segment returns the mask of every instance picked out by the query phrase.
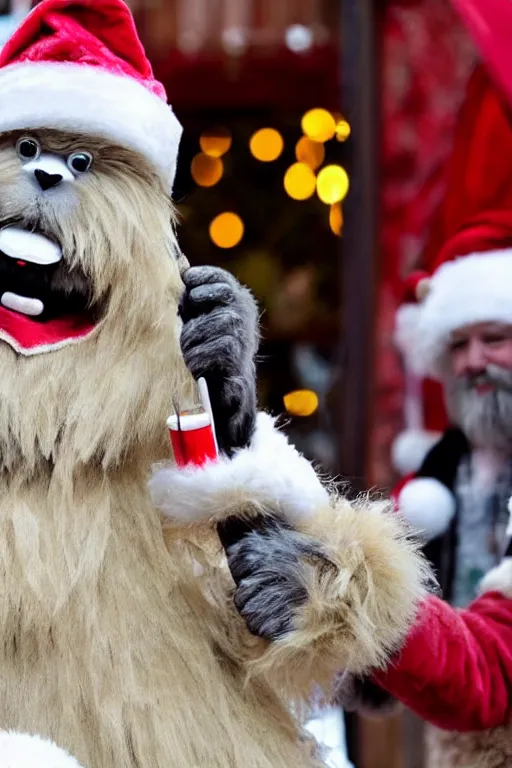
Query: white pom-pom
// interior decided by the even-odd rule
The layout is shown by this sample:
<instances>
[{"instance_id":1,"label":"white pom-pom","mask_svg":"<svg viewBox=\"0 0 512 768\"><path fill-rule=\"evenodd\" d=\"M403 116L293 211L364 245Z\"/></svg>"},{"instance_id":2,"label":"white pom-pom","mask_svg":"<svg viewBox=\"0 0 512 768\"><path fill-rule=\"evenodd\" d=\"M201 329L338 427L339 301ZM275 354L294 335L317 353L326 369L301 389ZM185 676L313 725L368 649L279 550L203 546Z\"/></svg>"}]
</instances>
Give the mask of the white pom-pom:
<instances>
[{"instance_id":1,"label":"white pom-pom","mask_svg":"<svg viewBox=\"0 0 512 768\"><path fill-rule=\"evenodd\" d=\"M398 507L401 514L418 534L424 539L428 541L441 535L447 531L454 517L456 509L455 497L450 490L435 478L414 478L402 488L398 498Z\"/></svg>"},{"instance_id":2,"label":"white pom-pom","mask_svg":"<svg viewBox=\"0 0 512 768\"><path fill-rule=\"evenodd\" d=\"M21 733L7 732L0 732L0 768L81 768L78 762L66 752L58 747L52 742L43 739L39 737Z\"/></svg>"},{"instance_id":3,"label":"white pom-pom","mask_svg":"<svg viewBox=\"0 0 512 768\"><path fill-rule=\"evenodd\" d=\"M431 449L441 437L440 433L436 432L418 429L410 429L399 434L393 443L392 448L392 465L403 477L418 470Z\"/></svg>"}]
</instances>

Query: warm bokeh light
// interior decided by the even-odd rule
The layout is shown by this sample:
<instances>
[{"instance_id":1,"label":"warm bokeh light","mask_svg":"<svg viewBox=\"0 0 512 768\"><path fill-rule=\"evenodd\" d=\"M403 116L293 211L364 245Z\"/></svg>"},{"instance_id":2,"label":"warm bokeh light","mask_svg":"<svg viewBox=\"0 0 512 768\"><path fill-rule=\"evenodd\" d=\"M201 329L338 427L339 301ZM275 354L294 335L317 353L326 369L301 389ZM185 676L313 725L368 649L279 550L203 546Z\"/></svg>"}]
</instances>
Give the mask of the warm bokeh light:
<instances>
[{"instance_id":1,"label":"warm bokeh light","mask_svg":"<svg viewBox=\"0 0 512 768\"><path fill-rule=\"evenodd\" d=\"M345 119L341 119L337 121L335 131L337 141L343 142L350 136L351 130L349 123Z\"/></svg>"},{"instance_id":2,"label":"warm bokeh light","mask_svg":"<svg viewBox=\"0 0 512 768\"><path fill-rule=\"evenodd\" d=\"M225 212L220 214L212 220L209 230L210 236L213 242L220 248L231 248L237 245L242 239L244 232L244 225L242 220L236 213L230 212Z\"/></svg>"},{"instance_id":3,"label":"warm bokeh light","mask_svg":"<svg viewBox=\"0 0 512 768\"><path fill-rule=\"evenodd\" d=\"M330 227L333 233L337 235L341 235L343 226L343 214L342 210L341 203L337 202L332 205L331 206L329 214L329 221Z\"/></svg>"},{"instance_id":4,"label":"warm bokeh light","mask_svg":"<svg viewBox=\"0 0 512 768\"><path fill-rule=\"evenodd\" d=\"M331 113L324 109L315 108L309 111L302 117L302 129L304 134L308 137L318 142L324 142L329 140L334 136L336 124L334 118Z\"/></svg>"},{"instance_id":5,"label":"warm bokeh light","mask_svg":"<svg viewBox=\"0 0 512 768\"><path fill-rule=\"evenodd\" d=\"M318 408L319 401L316 393L310 390L298 390L287 394L283 399L286 410L290 415L301 417L307 417L312 415Z\"/></svg>"},{"instance_id":6,"label":"warm bokeh light","mask_svg":"<svg viewBox=\"0 0 512 768\"><path fill-rule=\"evenodd\" d=\"M232 143L232 138L228 129L221 127L216 127L204 131L199 141L202 152L212 157L218 158L228 152Z\"/></svg>"},{"instance_id":7,"label":"warm bokeh light","mask_svg":"<svg viewBox=\"0 0 512 768\"><path fill-rule=\"evenodd\" d=\"M346 197L349 187L349 179L347 173L341 166L335 165L328 165L319 172L316 183L318 196L322 202L331 205L341 201Z\"/></svg>"},{"instance_id":8,"label":"warm bokeh light","mask_svg":"<svg viewBox=\"0 0 512 768\"><path fill-rule=\"evenodd\" d=\"M324 147L322 143L314 141L306 136L303 136L297 143L295 152L297 160L309 166L312 170L316 170L324 161L325 153Z\"/></svg>"},{"instance_id":9,"label":"warm bokeh light","mask_svg":"<svg viewBox=\"0 0 512 768\"><path fill-rule=\"evenodd\" d=\"M271 162L277 159L282 153L284 146L284 142L280 133L276 130L272 128L263 128L254 133L250 140L250 151L255 158L263 162Z\"/></svg>"},{"instance_id":10,"label":"warm bokeh light","mask_svg":"<svg viewBox=\"0 0 512 768\"><path fill-rule=\"evenodd\" d=\"M287 193L290 197L296 200L305 200L309 198L314 194L316 186L316 180L315 175L309 166L303 163L296 163L288 168L284 178L284 186Z\"/></svg>"},{"instance_id":11,"label":"warm bokeh light","mask_svg":"<svg viewBox=\"0 0 512 768\"><path fill-rule=\"evenodd\" d=\"M204 187L212 187L222 178L223 172L223 163L221 159L217 157L213 157L199 152L193 159L191 165L191 174L197 185Z\"/></svg>"}]
</instances>

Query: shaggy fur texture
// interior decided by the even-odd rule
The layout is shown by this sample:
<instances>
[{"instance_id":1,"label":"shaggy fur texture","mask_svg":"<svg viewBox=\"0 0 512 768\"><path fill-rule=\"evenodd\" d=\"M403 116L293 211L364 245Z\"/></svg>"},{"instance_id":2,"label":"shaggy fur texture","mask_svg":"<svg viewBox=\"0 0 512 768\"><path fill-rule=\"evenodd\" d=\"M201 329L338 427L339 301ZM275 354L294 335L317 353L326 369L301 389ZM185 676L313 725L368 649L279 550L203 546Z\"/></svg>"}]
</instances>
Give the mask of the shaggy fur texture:
<instances>
[{"instance_id":1,"label":"shaggy fur texture","mask_svg":"<svg viewBox=\"0 0 512 768\"><path fill-rule=\"evenodd\" d=\"M192 268L183 275L185 290L180 307L180 314L184 322L180 340L183 354L187 367L196 379L204 376L208 384L212 408L216 418L216 435L219 448L224 455L231 456L234 450L248 445L254 431L256 411L256 385L254 360L257 349L258 335L258 321L256 304L248 289L241 286L232 275L219 268L207 266Z\"/></svg>"},{"instance_id":2,"label":"shaggy fur texture","mask_svg":"<svg viewBox=\"0 0 512 768\"><path fill-rule=\"evenodd\" d=\"M423 595L429 576L428 568L421 560L414 545L408 541L397 515L381 503L364 501L354 505L340 498L331 505L320 508L308 519L297 525L297 529L310 539L315 549L322 548L323 558L304 558L296 563L296 577L307 591L307 602L294 611L293 630L269 646L259 659L254 661L252 672L262 674L292 692L311 692L313 683L332 694L336 674L340 669L360 676L385 665L392 653L400 647L415 616L417 604Z\"/></svg>"},{"instance_id":3,"label":"shaggy fur texture","mask_svg":"<svg viewBox=\"0 0 512 768\"><path fill-rule=\"evenodd\" d=\"M219 539L209 525L163 527L145 486L151 464L168 457L166 422L175 396L185 404L193 386L180 352L178 310L182 289L170 208L160 181L139 156L96 140L41 131L37 135L46 150L66 154L78 147L94 152L94 170L72 184L41 193L22 170L14 150L15 136L4 136L0 148L0 223L12 221L45 231L63 246L64 262L86 280L101 319L94 333L78 344L27 358L0 344L0 584L0 729L41 734L70 752L85 768L291 768L313 768L322 762L290 713L288 694L292 690L304 700L316 680L327 686L340 666L359 672L383 663L405 634L422 591L422 569L414 548L406 540L397 517L378 505L325 504L299 531L323 549L332 566L318 568L309 560L295 564L309 599L294 612L293 630L273 644L250 634L233 601L233 584ZM235 493L235 504L225 497L225 515L247 515L251 500Z\"/></svg>"},{"instance_id":4,"label":"shaggy fur texture","mask_svg":"<svg viewBox=\"0 0 512 768\"><path fill-rule=\"evenodd\" d=\"M331 566L321 546L316 545L311 539L292 529L286 524L273 518L260 516L253 522L247 533L226 548L228 565L236 586L234 602L252 634L274 641L278 640L294 629L294 616L308 601L308 593L300 572L302 563L310 561L326 568Z\"/></svg>"},{"instance_id":5,"label":"shaggy fur texture","mask_svg":"<svg viewBox=\"0 0 512 768\"><path fill-rule=\"evenodd\" d=\"M427 729L426 743L427 753L427 768L509 768L512 764L512 731L509 725L494 730L481 733L461 734L445 733L431 727Z\"/></svg>"}]
</instances>

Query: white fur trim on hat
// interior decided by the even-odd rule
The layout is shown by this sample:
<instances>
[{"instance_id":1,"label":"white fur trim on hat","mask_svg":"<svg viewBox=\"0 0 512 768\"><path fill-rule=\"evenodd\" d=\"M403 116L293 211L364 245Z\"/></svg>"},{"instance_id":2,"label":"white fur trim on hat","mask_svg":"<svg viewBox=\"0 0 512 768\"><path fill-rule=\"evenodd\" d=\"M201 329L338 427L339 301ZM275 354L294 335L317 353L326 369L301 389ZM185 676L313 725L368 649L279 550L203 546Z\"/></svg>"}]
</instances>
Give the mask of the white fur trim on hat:
<instances>
[{"instance_id":1,"label":"white fur trim on hat","mask_svg":"<svg viewBox=\"0 0 512 768\"><path fill-rule=\"evenodd\" d=\"M392 460L393 466L403 477L418 470L431 449L440 439L442 433L419 429L408 429L399 434L392 444Z\"/></svg>"},{"instance_id":2,"label":"white fur trim on hat","mask_svg":"<svg viewBox=\"0 0 512 768\"><path fill-rule=\"evenodd\" d=\"M417 342L417 329L421 314L421 306L417 304L408 303L398 308L395 317L395 326L394 339L396 346L403 356L408 368L415 372L415 364L417 363L415 349Z\"/></svg>"},{"instance_id":3,"label":"white fur trim on hat","mask_svg":"<svg viewBox=\"0 0 512 768\"><path fill-rule=\"evenodd\" d=\"M428 541L441 535L447 531L456 511L456 502L454 496L449 489L436 479L427 477L413 479L406 483L398 497L398 508L400 513L418 535Z\"/></svg>"},{"instance_id":4,"label":"white fur trim on hat","mask_svg":"<svg viewBox=\"0 0 512 768\"><path fill-rule=\"evenodd\" d=\"M169 105L134 79L126 75L115 75L98 67L80 64L28 62L10 65L0 69L0 132L47 128L99 136L142 154L159 173L169 191L172 189L182 128Z\"/></svg>"},{"instance_id":5,"label":"white fur trim on hat","mask_svg":"<svg viewBox=\"0 0 512 768\"><path fill-rule=\"evenodd\" d=\"M479 589L480 594L491 592L498 592L508 598L512 598L512 558L507 557L503 559L499 565L488 572L481 582Z\"/></svg>"},{"instance_id":6,"label":"white fur trim on hat","mask_svg":"<svg viewBox=\"0 0 512 768\"><path fill-rule=\"evenodd\" d=\"M232 459L222 457L201 467L186 467L166 466L157 468L148 486L155 506L168 518L178 523L190 524L222 519L230 514L234 505L238 508L246 506L269 509L294 523L313 513L316 507L328 503L328 494L309 461L301 455L288 441L285 435L275 428L273 418L260 412L257 419L257 426L250 446L237 452Z\"/></svg>"},{"instance_id":7,"label":"white fur trim on hat","mask_svg":"<svg viewBox=\"0 0 512 768\"><path fill-rule=\"evenodd\" d=\"M475 323L492 322L512 324L512 248L460 257L441 266L433 275L430 290L421 307L421 311L415 327L415 341L412 348L415 370L438 377L442 374L442 361L450 341L451 334L456 330Z\"/></svg>"},{"instance_id":8,"label":"white fur trim on hat","mask_svg":"<svg viewBox=\"0 0 512 768\"><path fill-rule=\"evenodd\" d=\"M58 747L52 742L31 735L11 732L0 732L0 768L81 768L78 762L66 752Z\"/></svg>"}]
</instances>

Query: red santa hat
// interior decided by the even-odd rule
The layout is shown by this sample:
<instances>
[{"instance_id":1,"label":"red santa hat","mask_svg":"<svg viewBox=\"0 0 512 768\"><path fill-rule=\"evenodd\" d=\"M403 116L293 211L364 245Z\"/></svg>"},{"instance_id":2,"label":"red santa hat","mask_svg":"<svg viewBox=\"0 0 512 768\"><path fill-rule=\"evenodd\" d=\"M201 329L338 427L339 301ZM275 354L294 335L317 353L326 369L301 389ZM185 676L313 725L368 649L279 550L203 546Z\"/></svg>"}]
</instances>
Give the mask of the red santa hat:
<instances>
[{"instance_id":1,"label":"red santa hat","mask_svg":"<svg viewBox=\"0 0 512 768\"><path fill-rule=\"evenodd\" d=\"M152 69L137 34L131 13L122 0L42 0L24 20L0 53L0 132L48 128L99 136L142 154L158 173L169 191L172 189L182 128L167 102L164 87L154 79Z\"/></svg>"},{"instance_id":2,"label":"red santa hat","mask_svg":"<svg viewBox=\"0 0 512 768\"><path fill-rule=\"evenodd\" d=\"M412 274L408 284L410 301L405 303L397 317L397 339L411 366L417 373L439 377L443 371L443 362L453 331L470 324L493 321L512 324L512 159L512 127L509 107L502 93L492 82L486 69L481 64L475 71L469 83L466 101L462 109L448 172L446 193L441 214L439 236L436 249L431 252L429 272Z\"/></svg>"}]
</instances>

